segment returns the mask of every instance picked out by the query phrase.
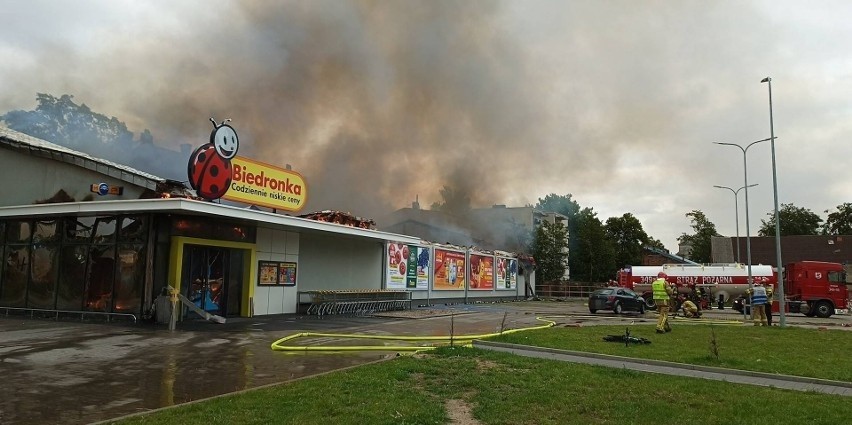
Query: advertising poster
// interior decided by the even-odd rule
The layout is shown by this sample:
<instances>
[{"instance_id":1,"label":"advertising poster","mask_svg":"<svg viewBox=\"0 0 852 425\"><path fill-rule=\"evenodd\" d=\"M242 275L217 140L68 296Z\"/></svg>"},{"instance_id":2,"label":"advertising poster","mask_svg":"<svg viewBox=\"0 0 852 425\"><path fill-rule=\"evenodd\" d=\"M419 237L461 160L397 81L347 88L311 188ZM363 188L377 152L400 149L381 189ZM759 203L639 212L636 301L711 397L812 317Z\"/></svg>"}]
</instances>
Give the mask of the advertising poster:
<instances>
[{"instance_id":1,"label":"advertising poster","mask_svg":"<svg viewBox=\"0 0 852 425\"><path fill-rule=\"evenodd\" d=\"M296 277L297 263L293 262L258 261L258 285L273 285L296 286Z\"/></svg>"},{"instance_id":2,"label":"advertising poster","mask_svg":"<svg viewBox=\"0 0 852 425\"><path fill-rule=\"evenodd\" d=\"M470 258L470 289L475 290L490 290L494 289L494 257L489 255L471 253Z\"/></svg>"},{"instance_id":3,"label":"advertising poster","mask_svg":"<svg viewBox=\"0 0 852 425\"><path fill-rule=\"evenodd\" d=\"M280 285L291 286L296 286L296 274L297 264L294 262L283 262L279 263L278 272L279 277L278 282Z\"/></svg>"},{"instance_id":4,"label":"advertising poster","mask_svg":"<svg viewBox=\"0 0 852 425\"><path fill-rule=\"evenodd\" d=\"M277 262L259 261L258 285L277 285L277 280L278 266Z\"/></svg>"},{"instance_id":5,"label":"advertising poster","mask_svg":"<svg viewBox=\"0 0 852 425\"><path fill-rule=\"evenodd\" d=\"M428 247L398 243L388 243L387 272L387 289L397 289L424 290L428 289L429 264L430 266Z\"/></svg>"},{"instance_id":6,"label":"advertising poster","mask_svg":"<svg viewBox=\"0 0 852 425\"><path fill-rule=\"evenodd\" d=\"M514 259L498 257L496 261L496 288L499 290L509 290L516 289L517 285L517 260Z\"/></svg>"},{"instance_id":7,"label":"advertising poster","mask_svg":"<svg viewBox=\"0 0 852 425\"><path fill-rule=\"evenodd\" d=\"M436 248L434 251L435 258L433 263L434 271L434 277L433 290L465 290L465 274L466 268L464 252L446 250Z\"/></svg>"}]
</instances>

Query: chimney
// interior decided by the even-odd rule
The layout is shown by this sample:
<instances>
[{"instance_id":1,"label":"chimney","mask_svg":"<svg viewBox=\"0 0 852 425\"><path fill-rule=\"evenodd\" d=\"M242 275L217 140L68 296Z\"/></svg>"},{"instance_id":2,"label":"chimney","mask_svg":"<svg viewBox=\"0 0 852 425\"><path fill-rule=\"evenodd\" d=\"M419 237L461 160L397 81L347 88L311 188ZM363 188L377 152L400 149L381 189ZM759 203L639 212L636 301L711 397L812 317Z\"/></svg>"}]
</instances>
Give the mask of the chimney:
<instances>
[{"instance_id":1,"label":"chimney","mask_svg":"<svg viewBox=\"0 0 852 425\"><path fill-rule=\"evenodd\" d=\"M419 195L416 195L416 199L415 200L412 204L412 209L417 210L421 209L420 208L419 199Z\"/></svg>"}]
</instances>

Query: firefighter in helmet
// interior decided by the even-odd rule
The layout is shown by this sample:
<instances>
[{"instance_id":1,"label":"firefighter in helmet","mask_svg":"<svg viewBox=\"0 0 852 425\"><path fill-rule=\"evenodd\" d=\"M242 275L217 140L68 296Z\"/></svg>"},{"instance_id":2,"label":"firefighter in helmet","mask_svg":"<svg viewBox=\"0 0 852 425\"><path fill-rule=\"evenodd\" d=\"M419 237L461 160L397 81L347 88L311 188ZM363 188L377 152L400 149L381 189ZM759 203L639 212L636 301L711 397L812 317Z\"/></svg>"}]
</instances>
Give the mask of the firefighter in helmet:
<instances>
[{"instance_id":1,"label":"firefighter in helmet","mask_svg":"<svg viewBox=\"0 0 852 425\"><path fill-rule=\"evenodd\" d=\"M769 278L765 277L762 277L761 280L766 291L767 295L767 301L765 305L765 313L767 320L767 326L772 326L772 312L773 292L773 288L771 284L769 284Z\"/></svg>"},{"instance_id":2,"label":"firefighter in helmet","mask_svg":"<svg viewBox=\"0 0 852 425\"><path fill-rule=\"evenodd\" d=\"M697 305L690 300L688 299L683 302L682 306L682 310L685 318L701 318L701 313L699 310Z\"/></svg>"},{"instance_id":3,"label":"firefighter in helmet","mask_svg":"<svg viewBox=\"0 0 852 425\"><path fill-rule=\"evenodd\" d=\"M751 308L753 316L754 326L767 326L767 320L765 312L765 308L768 301L767 290L764 288L762 279L760 279L755 282L753 287L747 290L747 292L751 299Z\"/></svg>"},{"instance_id":4,"label":"firefighter in helmet","mask_svg":"<svg viewBox=\"0 0 852 425\"><path fill-rule=\"evenodd\" d=\"M658 318L656 329L657 333L671 332L671 328L668 322L668 318L670 298L673 291L666 281L667 275L662 271L658 273L657 278L652 284L653 298L657 306Z\"/></svg>"}]
</instances>

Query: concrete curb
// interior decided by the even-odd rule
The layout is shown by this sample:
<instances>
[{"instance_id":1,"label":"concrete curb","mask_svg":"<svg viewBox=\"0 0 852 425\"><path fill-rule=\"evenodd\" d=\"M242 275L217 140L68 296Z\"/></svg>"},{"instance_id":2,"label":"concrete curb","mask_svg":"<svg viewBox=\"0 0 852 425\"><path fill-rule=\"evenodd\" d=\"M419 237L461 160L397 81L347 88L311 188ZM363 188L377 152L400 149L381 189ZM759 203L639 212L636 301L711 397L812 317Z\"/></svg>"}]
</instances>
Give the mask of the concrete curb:
<instances>
[{"instance_id":1,"label":"concrete curb","mask_svg":"<svg viewBox=\"0 0 852 425\"><path fill-rule=\"evenodd\" d=\"M810 384L852 388L852 382L838 381L816 378L768 373L697 365L649 359L636 358L560 349L495 342L489 341L473 340L473 348L489 349L493 347L523 351L529 351L573 356L640 364L675 368L722 374L744 376Z\"/></svg>"}]
</instances>

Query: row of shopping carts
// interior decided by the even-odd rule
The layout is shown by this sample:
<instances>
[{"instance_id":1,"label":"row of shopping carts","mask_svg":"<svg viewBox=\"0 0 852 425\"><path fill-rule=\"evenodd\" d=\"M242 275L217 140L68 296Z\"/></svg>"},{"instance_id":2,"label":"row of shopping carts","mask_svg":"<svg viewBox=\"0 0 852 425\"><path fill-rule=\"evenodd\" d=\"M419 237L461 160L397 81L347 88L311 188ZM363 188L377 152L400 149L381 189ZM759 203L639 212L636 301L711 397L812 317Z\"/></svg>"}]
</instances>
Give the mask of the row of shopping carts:
<instances>
[{"instance_id":1,"label":"row of shopping carts","mask_svg":"<svg viewBox=\"0 0 852 425\"><path fill-rule=\"evenodd\" d=\"M411 309L411 293L407 291L385 290L323 290L319 291L300 291L300 303L303 296L308 298L310 303L306 313L310 315L322 316L327 315L369 315L378 312Z\"/></svg>"}]
</instances>

